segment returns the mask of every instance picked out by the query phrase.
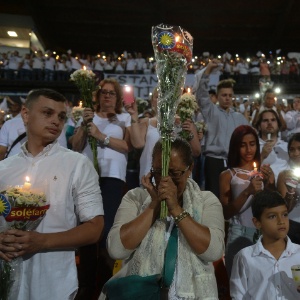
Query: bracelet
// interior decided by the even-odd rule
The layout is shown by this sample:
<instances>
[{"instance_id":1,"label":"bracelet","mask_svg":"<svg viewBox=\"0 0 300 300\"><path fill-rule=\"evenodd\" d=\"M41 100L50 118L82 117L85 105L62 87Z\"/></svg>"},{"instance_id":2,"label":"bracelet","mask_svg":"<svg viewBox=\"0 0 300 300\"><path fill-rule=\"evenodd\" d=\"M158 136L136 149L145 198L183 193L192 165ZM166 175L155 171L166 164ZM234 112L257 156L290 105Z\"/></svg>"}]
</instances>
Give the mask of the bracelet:
<instances>
[{"instance_id":1,"label":"bracelet","mask_svg":"<svg viewBox=\"0 0 300 300\"><path fill-rule=\"evenodd\" d=\"M192 133L190 133L187 138L187 141L191 141L194 137L194 134Z\"/></svg>"},{"instance_id":2,"label":"bracelet","mask_svg":"<svg viewBox=\"0 0 300 300\"><path fill-rule=\"evenodd\" d=\"M183 212L178 215L179 216L174 217L174 221L177 226L178 224L178 223L188 216L190 216L190 214L186 211L184 210Z\"/></svg>"},{"instance_id":3,"label":"bracelet","mask_svg":"<svg viewBox=\"0 0 300 300\"><path fill-rule=\"evenodd\" d=\"M131 118L131 124L136 123L138 123L138 121Z\"/></svg>"}]
</instances>

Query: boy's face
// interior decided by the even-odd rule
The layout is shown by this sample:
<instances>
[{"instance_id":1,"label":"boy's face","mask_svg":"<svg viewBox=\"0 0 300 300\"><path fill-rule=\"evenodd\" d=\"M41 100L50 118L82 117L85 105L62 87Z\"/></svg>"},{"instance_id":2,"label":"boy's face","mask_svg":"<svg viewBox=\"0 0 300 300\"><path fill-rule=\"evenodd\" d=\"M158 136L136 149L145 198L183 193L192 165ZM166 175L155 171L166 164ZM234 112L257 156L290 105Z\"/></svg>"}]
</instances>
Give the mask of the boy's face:
<instances>
[{"instance_id":1,"label":"boy's face","mask_svg":"<svg viewBox=\"0 0 300 300\"><path fill-rule=\"evenodd\" d=\"M260 220L253 218L253 222L257 229L260 229L265 240L278 240L286 237L289 229L289 224L288 211L285 205L275 207L271 208L265 208L261 216Z\"/></svg>"}]
</instances>

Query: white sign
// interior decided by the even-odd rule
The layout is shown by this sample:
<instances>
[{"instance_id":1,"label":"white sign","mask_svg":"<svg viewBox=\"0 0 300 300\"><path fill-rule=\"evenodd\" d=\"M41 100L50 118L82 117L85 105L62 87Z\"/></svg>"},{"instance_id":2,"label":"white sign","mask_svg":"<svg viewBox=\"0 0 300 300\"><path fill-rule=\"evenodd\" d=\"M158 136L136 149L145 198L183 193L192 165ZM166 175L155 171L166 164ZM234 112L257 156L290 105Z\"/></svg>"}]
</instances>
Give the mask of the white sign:
<instances>
[{"instance_id":1,"label":"white sign","mask_svg":"<svg viewBox=\"0 0 300 300\"><path fill-rule=\"evenodd\" d=\"M144 99L148 99L150 94L157 85L158 84L158 80L156 74L143 75L141 74L104 74L106 79L107 78L114 78L122 85L130 85L134 87L134 93L135 97L143 98ZM193 86L194 78L194 74L188 74L186 77L185 87L189 87Z\"/></svg>"}]
</instances>

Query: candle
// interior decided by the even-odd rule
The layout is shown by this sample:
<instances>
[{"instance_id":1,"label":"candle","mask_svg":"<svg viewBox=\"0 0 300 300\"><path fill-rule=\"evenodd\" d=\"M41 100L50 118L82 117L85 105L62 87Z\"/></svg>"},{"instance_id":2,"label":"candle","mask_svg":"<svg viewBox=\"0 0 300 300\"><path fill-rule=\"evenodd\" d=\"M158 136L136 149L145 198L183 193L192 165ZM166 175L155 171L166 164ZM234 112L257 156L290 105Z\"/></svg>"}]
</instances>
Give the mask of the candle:
<instances>
[{"instance_id":1,"label":"candle","mask_svg":"<svg viewBox=\"0 0 300 300\"><path fill-rule=\"evenodd\" d=\"M271 140L271 133L268 133L267 136L267 140Z\"/></svg>"},{"instance_id":2,"label":"candle","mask_svg":"<svg viewBox=\"0 0 300 300\"><path fill-rule=\"evenodd\" d=\"M24 191L25 190L29 190L31 186L30 179L27 175L25 178L25 182L23 186Z\"/></svg>"},{"instance_id":3,"label":"candle","mask_svg":"<svg viewBox=\"0 0 300 300\"><path fill-rule=\"evenodd\" d=\"M82 108L82 101L79 102L79 107Z\"/></svg>"},{"instance_id":4,"label":"candle","mask_svg":"<svg viewBox=\"0 0 300 300\"><path fill-rule=\"evenodd\" d=\"M188 87L187 92L190 93L191 91L190 87L189 89Z\"/></svg>"},{"instance_id":5,"label":"candle","mask_svg":"<svg viewBox=\"0 0 300 300\"><path fill-rule=\"evenodd\" d=\"M257 166L255 161L253 164L254 171L257 171Z\"/></svg>"},{"instance_id":6,"label":"candle","mask_svg":"<svg viewBox=\"0 0 300 300\"><path fill-rule=\"evenodd\" d=\"M86 70L86 66L83 66L83 70Z\"/></svg>"}]
</instances>

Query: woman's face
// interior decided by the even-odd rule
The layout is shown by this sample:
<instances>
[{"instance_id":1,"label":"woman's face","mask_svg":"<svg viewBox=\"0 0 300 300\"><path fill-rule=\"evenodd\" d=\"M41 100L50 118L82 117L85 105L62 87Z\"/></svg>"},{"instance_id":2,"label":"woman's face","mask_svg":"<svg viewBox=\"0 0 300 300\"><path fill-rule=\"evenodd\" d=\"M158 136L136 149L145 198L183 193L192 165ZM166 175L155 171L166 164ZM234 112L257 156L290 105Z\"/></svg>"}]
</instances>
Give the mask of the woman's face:
<instances>
[{"instance_id":1,"label":"woman's face","mask_svg":"<svg viewBox=\"0 0 300 300\"><path fill-rule=\"evenodd\" d=\"M255 156L255 154L257 150L256 140L254 135L252 134L246 134L242 139L242 141L240 147L240 161L242 164L245 163L252 162Z\"/></svg>"},{"instance_id":2,"label":"woman's face","mask_svg":"<svg viewBox=\"0 0 300 300\"><path fill-rule=\"evenodd\" d=\"M114 85L110 83L105 83L101 89L100 94L100 111L104 110L115 110L117 99L116 90L115 92Z\"/></svg>"},{"instance_id":3,"label":"woman's face","mask_svg":"<svg viewBox=\"0 0 300 300\"><path fill-rule=\"evenodd\" d=\"M294 140L293 142L292 140L288 153L289 151L289 156L290 158L295 164L300 165L300 142Z\"/></svg>"},{"instance_id":4,"label":"woman's face","mask_svg":"<svg viewBox=\"0 0 300 300\"><path fill-rule=\"evenodd\" d=\"M185 189L187 180L191 173L191 171L193 167L193 165L189 166L183 163L183 161L180 155L181 154L174 150L171 150L170 160L169 167L169 176L171 176L174 183L177 187L177 196L179 200ZM162 157L161 152L157 152L155 158L154 156L152 167L153 165L153 169L157 170L161 170L162 166ZM159 184L161 177L160 175L155 175L154 178L157 186Z\"/></svg>"}]
</instances>

